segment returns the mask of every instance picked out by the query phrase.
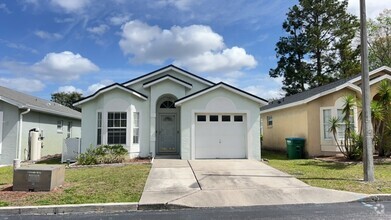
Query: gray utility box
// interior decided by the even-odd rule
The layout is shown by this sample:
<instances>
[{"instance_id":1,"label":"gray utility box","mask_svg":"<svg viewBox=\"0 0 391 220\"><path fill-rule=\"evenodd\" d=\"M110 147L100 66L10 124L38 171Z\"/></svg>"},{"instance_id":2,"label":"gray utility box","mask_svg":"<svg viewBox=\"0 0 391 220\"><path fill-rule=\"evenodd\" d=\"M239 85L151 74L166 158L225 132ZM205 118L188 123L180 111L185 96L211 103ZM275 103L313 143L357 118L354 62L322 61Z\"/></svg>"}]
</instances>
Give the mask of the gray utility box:
<instances>
[{"instance_id":1,"label":"gray utility box","mask_svg":"<svg viewBox=\"0 0 391 220\"><path fill-rule=\"evenodd\" d=\"M65 166L61 165L30 165L26 166L20 167L14 170L13 181L13 191L50 191L64 183L65 170Z\"/></svg>"}]
</instances>

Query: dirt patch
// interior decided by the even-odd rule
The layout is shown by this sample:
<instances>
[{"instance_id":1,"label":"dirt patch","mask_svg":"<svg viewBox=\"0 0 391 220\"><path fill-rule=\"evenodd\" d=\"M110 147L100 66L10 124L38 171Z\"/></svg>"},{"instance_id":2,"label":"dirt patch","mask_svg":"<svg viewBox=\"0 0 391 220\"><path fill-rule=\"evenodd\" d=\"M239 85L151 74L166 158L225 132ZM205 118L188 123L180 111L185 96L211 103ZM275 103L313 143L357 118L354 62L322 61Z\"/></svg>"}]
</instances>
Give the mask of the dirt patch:
<instances>
[{"instance_id":1,"label":"dirt patch","mask_svg":"<svg viewBox=\"0 0 391 220\"><path fill-rule=\"evenodd\" d=\"M342 156L338 155L336 156L332 156L318 157L314 159L326 162L333 162L347 164L358 164L363 162L361 161L357 161L349 160ZM391 158L379 157L378 155L374 155L374 163L377 164L391 163Z\"/></svg>"}]
</instances>

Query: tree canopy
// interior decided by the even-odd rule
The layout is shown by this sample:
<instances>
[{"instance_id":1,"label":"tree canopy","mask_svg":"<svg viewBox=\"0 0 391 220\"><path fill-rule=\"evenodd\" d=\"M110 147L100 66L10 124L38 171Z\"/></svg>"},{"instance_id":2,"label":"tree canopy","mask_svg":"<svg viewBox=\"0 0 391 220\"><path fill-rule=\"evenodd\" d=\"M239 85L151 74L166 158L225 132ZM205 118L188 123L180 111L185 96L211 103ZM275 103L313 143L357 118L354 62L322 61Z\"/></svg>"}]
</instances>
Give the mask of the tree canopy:
<instances>
[{"instance_id":1,"label":"tree canopy","mask_svg":"<svg viewBox=\"0 0 391 220\"><path fill-rule=\"evenodd\" d=\"M82 95L81 93L75 92L58 92L56 93L52 93L51 96L51 101L58 103L62 105L78 111L81 111L80 108L74 107L73 104L76 101L80 99L81 99Z\"/></svg>"},{"instance_id":2,"label":"tree canopy","mask_svg":"<svg viewBox=\"0 0 391 220\"><path fill-rule=\"evenodd\" d=\"M368 55L370 69L372 70L382 66L391 66L391 9L385 9L379 16L374 19L370 19L368 23L368 37L369 57Z\"/></svg>"},{"instance_id":3,"label":"tree canopy","mask_svg":"<svg viewBox=\"0 0 391 220\"><path fill-rule=\"evenodd\" d=\"M283 90L289 95L301 92L309 88L315 87L326 84L340 78L344 78L360 72L359 47L351 45L359 27L358 19L353 15L347 13L347 1L331 0L300 0L298 4L289 9L286 19L283 24L283 28L286 32L286 36L280 37L279 41L276 45L276 57L278 58L277 67L268 72L271 77L283 77Z\"/></svg>"}]
</instances>

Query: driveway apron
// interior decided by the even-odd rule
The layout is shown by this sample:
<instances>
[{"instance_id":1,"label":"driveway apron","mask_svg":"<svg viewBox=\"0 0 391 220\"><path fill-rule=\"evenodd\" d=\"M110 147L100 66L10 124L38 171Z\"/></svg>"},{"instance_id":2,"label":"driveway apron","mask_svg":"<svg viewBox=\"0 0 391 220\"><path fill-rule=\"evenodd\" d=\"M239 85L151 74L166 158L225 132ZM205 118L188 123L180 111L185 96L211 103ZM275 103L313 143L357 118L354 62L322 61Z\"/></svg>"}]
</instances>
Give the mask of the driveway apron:
<instances>
[{"instance_id":1,"label":"driveway apron","mask_svg":"<svg viewBox=\"0 0 391 220\"><path fill-rule=\"evenodd\" d=\"M148 178L140 203L141 205L148 204L158 204L197 207L251 206L262 205L300 204L313 203L330 203L354 201L366 197L367 195L327 189L312 187L297 179L292 176L271 167L258 161L246 160L155 160Z\"/></svg>"}]
</instances>

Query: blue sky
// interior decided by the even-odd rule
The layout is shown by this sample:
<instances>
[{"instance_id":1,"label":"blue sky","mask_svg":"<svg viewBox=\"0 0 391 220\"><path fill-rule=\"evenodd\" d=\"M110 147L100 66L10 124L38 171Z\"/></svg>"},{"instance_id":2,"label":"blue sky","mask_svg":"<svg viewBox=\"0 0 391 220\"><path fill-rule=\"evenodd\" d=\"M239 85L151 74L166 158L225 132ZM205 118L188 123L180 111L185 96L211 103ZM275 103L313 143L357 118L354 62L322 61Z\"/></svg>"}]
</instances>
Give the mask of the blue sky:
<instances>
[{"instance_id":1,"label":"blue sky","mask_svg":"<svg viewBox=\"0 0 391 220\"><path fill-rule=\"evenodd\" d=\"M254 1L244 0L227 1L222 0L48 0L0 0L0 85L19 90L49 100L51 93L59 91L77 91L87 95L106 85L116 82L121 83L169 64L173 64L215 82L223 81L267 99L281 96L281 79L268 78L268 70L276 66L275 44L284 33L281 26L289 7L298 2L294 0L258 0ZM386 8L391 8L391 0L367 1L368 15L373 18ZM349 11L354 14L358 14L358 0L349 0Z\"/></svg>"}]
</instances>

